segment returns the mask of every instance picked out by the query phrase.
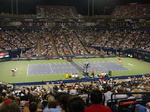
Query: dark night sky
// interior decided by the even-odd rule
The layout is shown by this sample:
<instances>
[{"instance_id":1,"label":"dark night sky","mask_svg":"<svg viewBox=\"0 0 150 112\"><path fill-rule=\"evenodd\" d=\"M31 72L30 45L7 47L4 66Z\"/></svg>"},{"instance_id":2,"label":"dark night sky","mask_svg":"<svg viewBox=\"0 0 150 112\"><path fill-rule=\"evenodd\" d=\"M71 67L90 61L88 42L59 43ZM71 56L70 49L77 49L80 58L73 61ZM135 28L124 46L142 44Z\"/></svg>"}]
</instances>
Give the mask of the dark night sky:
<instances>
[{"instance_id":1,"label":"dark night sky","mask_svg":"<svg viewBox=\"0 0 150 112\"><path fill-rule=\"evenodd\" d=\"M75 6L79 14L86 15L88 14L88 0L18 0L18 10L19 14L36 14L36 6L39 5L44 5L61 6ZM150 3L150 0L94 0L95 6L94 10L95 10L94 14L97 15L102 15L104 12L104 7L107 6L111 7L111 9L107 9L106 12L106 14L110 14L114 8L118 5L126 5L130 3L146 4ZM11 1L13 1L14 5L13 13L15 14L16 12L16 0L0 0L0 13L12 13ZM91 5L91 1L93 0L90 0L90 7ZM90 8L91 10L91 7Z\"/></svg>"}]
</instances>

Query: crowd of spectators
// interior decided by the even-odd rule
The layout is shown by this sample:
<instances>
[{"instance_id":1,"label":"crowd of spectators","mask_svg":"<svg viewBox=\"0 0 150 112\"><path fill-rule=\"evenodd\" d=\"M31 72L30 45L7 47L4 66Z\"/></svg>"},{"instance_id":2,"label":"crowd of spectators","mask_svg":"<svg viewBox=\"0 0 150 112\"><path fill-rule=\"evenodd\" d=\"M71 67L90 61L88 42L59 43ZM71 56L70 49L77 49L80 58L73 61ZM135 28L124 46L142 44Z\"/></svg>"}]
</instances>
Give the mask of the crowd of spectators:
<instances>
[{"instance_id":1,"label":"crowd of spectators","mask_svg":"<svg viewBox=\"0 0 150 112\"><path fill-rule=\"evenodd\" d=\"M149 4L136 4L134 5L129 5L117 6L115 10L113 11L112 16L114 18L145 18L148 14L149 16L150 6Z\"/></svg>"},{"instance_id":2,"label":"crowd of spectators","mask_svg":"<svg viewBox=\"0 0 150 112\"><path fill-rule=\"evenodd\" d=\"M0 111L2 112L6 112L9 110L10 112L14 111L19 112L37 112L35 111L42 112L74 112L91 112L91 108L93 112L101 112L104 108L108 112L112 112L112 107L109 105L111 101L111 95L114 93L120 93L124 92L125 93L121 94L114 95L113 99L119 99L118 101L125 99L135 99L142 98L143 100L149 96L145 96L145 94L130 94L130 95L127 93L134 92L149 92L150 90L149 85L150 87L150 82L149 77L148 75L144 75L140 78L130 77L127 79L120 80L122 79L109 79L111 80L100 79L99 81L85 82L67 83L63 83L63 80L61 81L57 84L53 84L43 83L45 85L25 86L19 86L7 84L0 84ZM102 98L102 94L104 94L105 98ZM99 108L98 110L95 108ZM139 112L138 109L137 112Z\"/></svg>"},{"instance_id":3,"label":"crowd of spectators","mask_svg":"<svg viewBox=\"0 0 150 112\"><path fill-rule=\"evenodd\" d=\"M71 26L86 26L86 22L82 21L24 21L20 22L17 26L33 26L44 27L48 27L61 26L63 28ZM11 22L0 22L0 25L5 26L14 26L10 24L12 23Z\"/></svg>"},{"instance_id":4,"label":"crowd of spectators","mask_svg":"<svg viewBox=\"0 0 150 112\"><path fill-rule=\"evenodd\" d=\"M48 27L61 26L62 28L72 26L80 27L85 26L83 27L88 26L90 26L86 24L88 24L87 21L24 21L18 22L18 23L14 25L12 21L0 21L0 25L3 26L29 26L34 27L32 26L43 27ZM148 21L142 21L144 20L138 21L133 21L129 20L125 21L118 21L114 20L116 21L94 21L91 26L100 27L130 27L135 28L144 27L148 27L150 24Z\"/></svg>"},{"instance_id":5,"label":"crowd of spectators","mask_svg":"<svg viewBox=\"0 0 150 112\"><path fill-rule=\"evenodd\" d=\"M136 46L135 44L135 48L145 49L149 51L150 49L150 41L147 40L150 40L150 37L148 32L147 31L143 31L143 33L141 35L140 40Z\"/></svg>"},{"instance_id":6,"label":"crowd of spectators","mask_svg":"<svg viewBox=\"0 0 150 112\"><path fill-rule=\"evenodd\" d=\"M148 36L143 36L148 34L145 34L149 32L142 33L145 31L137 30L133 31L135 30L131 31L130 30L125 32L126 34L124 41L120 44L120 47L123 48L127 48L132 49L130 48L135 48L135 46L137 46L141 49L145 49L149 50L149 44L148 44L144 47L139 44L139 47L137 44L142 40L139 40L143 37L148 39L150 37ZM149 39L147 42L149 43ZM145 43L146 45L146 42Z\"/></svg>"},{"instance_id":7,"label":"crowd of spectators","mask_svg":"<svg viewBox=\"0 0 150 112\"><path fill-rule=\"evenodd\" d=\"M39 56L39 51L38 46L40 46L41 51L41 55L46 56L46 55L50 55L52 56L54 55L54 51L52 47L52 43L50 39L50 32L44 31L24 31L26 30L19 31L15 30L17 31L1 31L0 34L1 32L1 36L0 40L1 38L0 47L4 50L10 50L21 49L30 48L30 49L26 51L26 52L21 55L24 56Z\"/></svg>"},{"instance_id":8,"label":"crowd of spectators","mask_svg":"<svg viewBox=\"0 0 150 112\"><path fill-rule=\"evenodd\" d=\"M38 21L22 21L20 25L21 26L51 26L51 23L50 22Z\"/></svg>"},{"instance_id":9,"label":"crowd of spectators","mask_svg":"<svg viewBox=\"0 0 150 112\"><path fill-rule=\"evenodd\" d=\"M36 14L31 14L19 15L7 13L0 13L0 16L3 17L7 17L20 18L36 18L37 17Z\"/></svg>"},{"instance_id":10,"label":"crowd of spectators","mask_svg":"<svg viewBox=\"0 0 150 112\"><path fill-rule=\"evenodd\" d=\"M25 40L27 39L22 37L24 37L24 34L26 34L26 32L24 33L16 31L2 31L0 32L1 34L1 41L2 39L1 43L1 47L5 49L5 50L9 50L16 49L23 47L25 48L28 47L32 47L29 45L31 45L29 41Z\"/></svg>"},{"instance_id":11,"label":"crowd of spectators","mask_svg":"<svg viewBox=\"0 0 150 112\"><path fill-rule=\"evenodd\" d=\"M139 32L137 31L125 31L127 30L123 31L113 30L115 31L110 31L110 38L107 38L110 40L106 42L105 47L109 47L113 48L111 47L119 48L117 47L122 48L130 48L128 49L133 48L134 48L135 43L138 39L140 35L140 30Z\"/></svg>"},{"instance_id":12,"label":"crowd of spectators","mask_svg":"<svg viewBox=\"0 0 150 112\"><path fill-rule=\"evenodd\" d=\"M77 36L74 32L73 30L66 30L64 33L66 34L66 38L69 45L75 55L86 55L87 53L83 46L80 42L78 38L77 37Z\"/></svg>"},{"instance_id":13,"label":"crowd of spectators","mask_svg":"<svg viewBox=\"0 0 150 112\"><path fill-rule=\"evenodd\" d=\"M88 53L91 54L99 54L100 52L100 50L95 49L92 47L89 46L93 45L94 42L98 40L97 39L101 36L101 32L97 31L87 30L79 30L77 31L76 32L77 36L85 47Z\"/></svg>"},{"instance_id":14,"label":"crowd of spectators","mask_svg":"<svg viewBox=\"0 0 150 112\"><path fill-rule=\"evenodd\" d=\"M93 44L93 46L99 46L104 47L106 43L110 40L111 36L111 31L105 30L107 31L101 30L100 32L101 34L99 38L97 38L97 39Z\"/></svg>"},{"instance_id":15,"label":"crowd of spectators","mask_svg":"<svg viewBox=\"0 0 150 112\"><path fill-rule=\"evenodd\" d=\"M17 22L15 23L19 26L60 26L64 25L71 26L86 26L87 22L83 20L81 23L79 15L75 7L71 6L37 6L37 14L35 15L21 15L3 14L5 13L0 14L2 18L3 17L24 18L31 18L24 21L4 21L0 21L0 25L7 26L12 26L12 22L13 23ZM131 26L135 27L140 26L149 26L149 22L145 22L143 19L150 16L149 11L150 13L150 5L148 4L131 4L133 5L129 5L117 6L114 10L111 17L109 16L104 15L92 16L88 17L84 16L80 17L83 19L97 19L97 21L93 22L95 26L99 26L103 27L110 26ZM38 21L32 20L34 18L44 18L46 19L42 21L42 19ZM136 22L135 21L131 21L132 18L138 18L141 20ZM130 20L120 21L116 21L116 19L128 19ZM69 19L68 22L64 22L60 19ZM54 19L56 20L52 21L54 20L48 21L46 21L47 18ZM75 21L75 22L71 19L78 19L78 21ZM105 21L105 19L113 19L109 21ZM102 19L102 21L100 20L99 22L99 19Z\"/></svg>"},{"instance_id":16,"label":"crowd of spectators","mask_svg":"<svg viewBox=\"0 0 150 112\"><path fill-rule=\"evenodd\" d=\"M149 31L137 30L100 30L101 34L99 38L97 38L97 40L91 45L96 46L106 47L117 48L128 48L126 49L137 48L142 49L149 50L149 40L150 36L149 35Z\"/></svg>"},{"instance_id":17,"label":"crowd of spectators","mask_svg":"<svg viewBox=\"0 0 150 112\"><path fill-rule=\"evenodd\" d=\"M75 8L76 7L66 6L37 6L37 17L40 18L44 18L59 19L74 19L72 18L77 19L78 17L78 15L76 14L78 14Z\"/></svg>"},{"instance_id":18,"label":"crowd of spectators","mask_svg":"<svg viewBox=\"0 0 150 112\"><path fill-rule=\"evenodd\" d=\"M126 34L125 36L124 31L122 31L112 30L114 31L110 31L110 36L109 41L106 42L105 46L108 47L112 47L110 48L115 47L119 47L119 46L121 43L126 37L125 38Z\"/></svg>"},{"instance_id":19,"label":"crowd of spectators","mask_svg":"<svg viewBox=\"0 0 150 112\"><path fill-rule=\"evenodd\" d=\"M23 21L16 23L18 24L13 24L13 22L11 21L0 21L0 26L22 26L26 27L24 26L29 26L34 27L32 26L43 27L48 27L61 26L62 28L67 27L76 26L77 27L84 27L89 26L87 21L76 21L70 20L72 21ZM119 21L113 20L115 21L94 21L91 25L91 26L100 27L105 27L103 28L108 27L128 27L135 28L144 27L148 27L150 24L148 21L142 21L144 20L138 21L133 21L129 20L125 21Z\"/></svg>"},{"instance_id":20,"label":"crowd of spectators","mask_svg":"<svg viewBox=\"0 0 150 112\"><path fill-rule=\"evenodd\" d=\"M52 39L51 35L53 35L48 31L43 31L41 35L40 41L41 51L41 55L44 56L54 56L55 54L54 48L53 45L52 41L51 37Z\"/></svg>"},{"instance_id":21,"label":"crowd of spectators","mask_svg":"<svg viewBox=\"0 0 150 112\"><path fill-rule=\"evenodd\" d=\"M143 27L149 26L149 22L141 21L129 21L131 20L125 21L119 21L113 20L115 21L108 21L110 22L105 21L101 21L103 22L99 21L95 22L95 26L104 27L134 27L132 28L140 27L145 26Z\"/></svg>"},{"instance_id":22,"label":"crowd of spectators","mask_svg":"<svg viewBox=\"0 0 150 112\"><path fill-rule=\"evenodd\" d=\"M56 51L59 56L79 55L94 54L100 54L101 50L97 50L90 46L104 47L115 48L122 48L129 49L134 48L146 50L150 51L150 40L149 31L147 30L102 30L98 31L94 30L54 30L50 31L44 30L38 31L16 30L14 31L2 31L0 32L1 36L0 40L0 48L4 50L8 50L21 49L30 48L30 49L23 53L21 57L26 56L24 57L31 56L56 56Z\"/></svg>"},{"instance_id":23,"label":"crowd of spectators","mask_svg":"<svg viewBox=\"0 0 150 112\"><path fill-rule=\"evenodd\" d=\"M71 54L68 47L69 47L62 32L59 30L60 31L56 30L58 31L54 30L56 31L52 31L52 35L54 39L56 47L58 54L58 55L63 56L68 56L69 55L70 57Z\"/></svg>"}]
</instances>

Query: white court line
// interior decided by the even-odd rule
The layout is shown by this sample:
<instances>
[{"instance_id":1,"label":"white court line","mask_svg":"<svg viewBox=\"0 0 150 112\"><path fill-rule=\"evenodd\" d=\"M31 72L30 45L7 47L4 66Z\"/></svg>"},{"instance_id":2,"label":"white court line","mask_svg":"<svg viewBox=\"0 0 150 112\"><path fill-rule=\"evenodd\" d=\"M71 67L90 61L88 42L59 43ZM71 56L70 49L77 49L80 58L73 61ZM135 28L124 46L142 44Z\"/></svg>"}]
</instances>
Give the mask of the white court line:
<instances>
[{"instance_id":1,"label":"white court line","mask_svg":"<svg viewBox=\"0 0 150 112\"><path fill-rule=\"evenodd\" d=\"M26 74L28 77L28 69L30 64L28 64L27 70L27 74Z\"/></svg>"},{"instance_id":2,"label":"white court line","mask_svg":"<svg viewBox=\"0 0 150 112\"><path fill-rule=\"evenodd\" d=\"M103 67L103 66L96 63L96 65L97 65L105 69L105 70L109 70L107 68Z\"/></svg>"},{"instance_id":3,"label":"white court line","mask_svg":"<svg viewBox=\"0 0 150 112\"><path fill-rule=\"evenodd\" d=\"M48 64L52 72L53 72L53 70L50 64Z\"/></svg>"},{"instance_id":4,"label":"white court line","mask_svg":"<svg viewBox=\"0 0 150 112\"><path fill-rule=\"evenodd\" d=\"M26 82L27 78L28 75L29 77L28 73L28 69L30 64L28 64L27 71L27 73L25 77L25 81L23 82Z\"/></svg>"},{"instance_id":5,"label":"white court line","mask_svg":"<svg viewBox=\"0 0 150 112\"><path fill-rule=\"evenodd\" d=\"M135 65L128 63L128 65L133 66Z\"/></svg>"}]
</instances>

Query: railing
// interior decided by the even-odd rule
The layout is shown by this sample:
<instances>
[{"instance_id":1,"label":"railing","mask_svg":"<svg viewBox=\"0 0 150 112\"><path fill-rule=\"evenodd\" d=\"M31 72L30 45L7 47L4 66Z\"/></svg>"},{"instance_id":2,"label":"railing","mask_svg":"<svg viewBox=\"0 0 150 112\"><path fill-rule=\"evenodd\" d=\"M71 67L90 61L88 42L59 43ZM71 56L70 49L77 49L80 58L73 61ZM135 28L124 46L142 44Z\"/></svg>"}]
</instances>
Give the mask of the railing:
<instances>
[{"instance_id":1,"label":"railing","mask_svg":"<svg viewBox=\"0 0 150 112\"><path fill-rule=\"evenodd\" d=\"M111 99L107 102L108 106L112 109L113 112L135 112L135 108L136 104L139 104L144 105L148 102L150 102L150 97L147 96L150 95L150 92L127 92L129 93L125 92L121 92L123 93L114 93L111 95ZM129 98L113 98L117 95L127 95L128 97ZM135 94L139 94L142 96L137 98L135 97L131 98L129 97L133 95Z\"/></svg>"},{"instance_id":2,"label":"railing","mask_svg":"<svg viewBox=\"0 0 150 112\"><path fill-rule=\"evenodd\" d=\"M57 81L47 81L33 82L26 82L16 83L12 83L10 84L21 85L37 85L46 84L48 82L50 84L59 84L60 82L60 80L55 80ZM68 83L83 82L97 81L101 80L102 78L89 78L85 77L85 78L78 79L74 79L73 81L73 79L69 80L70 79L66 80L63 80L63 83ZM119 79L128 79L128 77L131 77L140 78L144 75L135 75L133 76L125 76L111 77L106 77L102 79L104 79L107 80L114 79L112 80ZM150 75L149 73L148 75Z\"/></svg>"},{"instance_id":3,"label":"railing","mask_svg":"<svg viewBox=\"0 0 150 112\"><path fill-rule=\"evenodd\" d=\"M5 17L18 18L37 18L37 15L32 14L22 15L18 15L6 13L7 14L3 13L5 14L0 14L0 17Z\"/></svg>"}]
</instances>

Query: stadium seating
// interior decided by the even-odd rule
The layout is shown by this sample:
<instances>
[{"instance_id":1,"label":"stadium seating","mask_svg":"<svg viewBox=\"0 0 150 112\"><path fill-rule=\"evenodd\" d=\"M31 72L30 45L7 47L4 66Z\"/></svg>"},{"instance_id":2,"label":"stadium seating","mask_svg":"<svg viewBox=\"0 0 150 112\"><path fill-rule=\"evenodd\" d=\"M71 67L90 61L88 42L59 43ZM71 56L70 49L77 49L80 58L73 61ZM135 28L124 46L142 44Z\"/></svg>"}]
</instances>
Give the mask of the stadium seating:
<instances>
[{"instance_id":1,"label":"stadium seating","mask_svg":"<svg viewBox=\"0 0 150 112\"><path fill-rule=\"evenodd\" d=\"M116 8L112 14L112 17L115 18L146 18L147 15L149 15L148 11L150 7L150 5L148 4L136 4L132 5L125 5L116 7Z\"/></svg>"},{"instance_id":2,"label":"stadium seating","mask_svg":"<svg viewBox=\"0 0 150 112\"><path fill-rule=\"evenodd\" d=\"M77 12L75 8L76 7L73 7L69 6L71 7L67 6L37 6L37 17L40 18L45 18L60 19L73 19L78 18Z\"/></svg>"},{"instance_id":3,"label":"stadium seating","mask_svg":"<svg viewBox=\"0 0 150 112\"><path fill-rule=\"evenodd\" d=\"M111 48L120 48L133 49L131 48L150 50L150 39L146 38L150 38L149 33L149 31L135 30L122 30L124 31L115 30L107 31L109 30L95 31L90 31L86 30L82 31L77 31L67 30L63 32L59 30L55 30L51 32L48 32L43 30L43 31L38 32L32 31L1 31L2 36L1 37L0 47L4 49L5 50L12 50L22 48L31 48L22 55L25 56L47 56L45 55L52 56L57 56L57 54L60 56L78 55L95 54L100 54L100 50L97 50L90 46L108 47ZM37 41L41 41L40 43Z\"/></svg>"},{"instance_id":4,"label":"stadium seating","mask_svg":"<svg viewBox=\"0 0 150 112\"><path fill-rule=\"evenodd\" d=\"M1 17L10 17L17 18L17 24L14 29L13 27L12 21L6 20L0 22L0 26L5 26L8 28L0 29L0 50L9 51L16 51L19 49L21 49L20 57L24 57L30 60L30 57L45 57L47 59L52 59L54 55L58 58L64 59L70 56L86 56L106 54L112 54L108 51L106 52L101 49L100 48L115 48L116 50L121 49L131 49L146 50L146 53L150 51L150 37L149 24L146 20L142 21L123 21L127 18L133 19L138 18L147 18L148 13L150 5L130 5L126 6L118 6L114 11L111 16L98 16L104 19L110 19L108 20L100 20L96 17L85 17L91 20L80 20L76 11L75 7L66 6L37 6L37 18L33 15L27 15L32 20L18 20L24 18L25 16L20 16L5 14ZM72 88L80 97L81 95L85 102L88 100L89 92L94 89L100 90L104 93L108 92L107 87L110 86L111 88L112 95L120 94L126 97L119 99L109 96L110 98L107 104L112 110L114 112L134 112L135 110L136 104L142 104L144 107L148 101L149 102L149 92L150 81L149 76L141 76L137 78L133 77L129 79L127 75L124 79L117 79L120 77L112 78L108 77L104 78L90 78L84 77L80 79L73 80L73 82L69 81L70 80L53 81L49 84L45 84L45 82L17 83L12 83L17 85L0 84L1 106L8 102L7 97L13 100L17 99L19 96L19 101L22 102L20 106L22 110L28 105L32 97L38 102L38 108L44 109L41 102L47 101L50 99L59 93L62 92L68 95L68 94ZM130 92L138 89L139 92L132 93ZM140 96L139 98L132 94L136 94ZM118 22L116 19L124 19ZM125 90L123 92L119 91L119 89ZM11 31L6 29L11 27ZM42 18L40 22L38 18ZM111 20L112 18L116 21ZM63 19L68 19L64 21ZM99 49L94 48L99 47ZM46 19L43 21L42 19ZM97 20L93 20L96 18ZM139 57L138 55L135 57Z\"/></svg>"}]
</instances>

